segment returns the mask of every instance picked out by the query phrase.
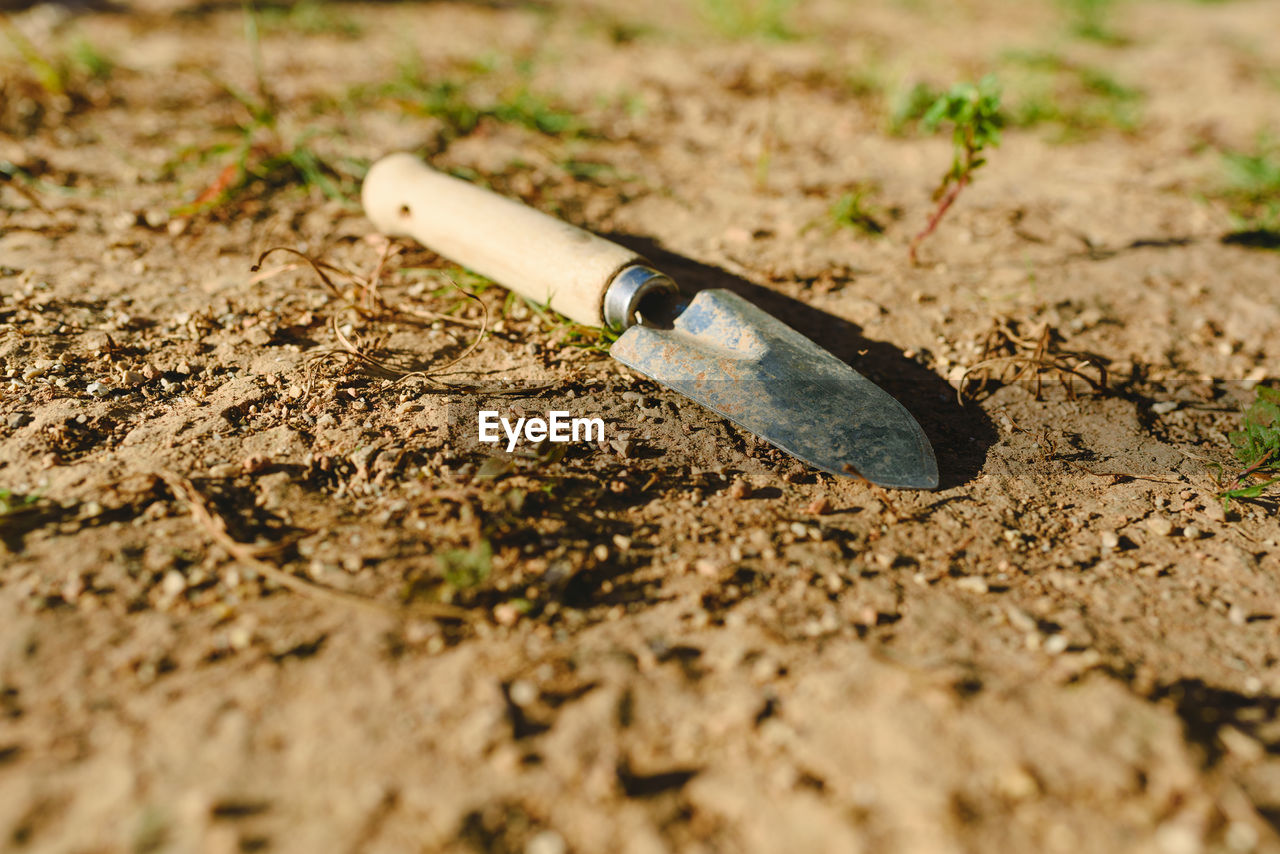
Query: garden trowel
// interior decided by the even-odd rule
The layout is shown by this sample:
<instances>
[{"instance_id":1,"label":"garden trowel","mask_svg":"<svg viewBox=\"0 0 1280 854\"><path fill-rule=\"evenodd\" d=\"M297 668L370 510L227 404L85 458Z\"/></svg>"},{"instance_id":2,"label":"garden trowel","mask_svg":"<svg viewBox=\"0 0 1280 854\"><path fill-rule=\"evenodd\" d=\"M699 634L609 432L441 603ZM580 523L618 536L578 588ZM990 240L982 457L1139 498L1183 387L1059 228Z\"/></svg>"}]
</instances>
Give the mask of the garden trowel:
<instances>
[{"instance_id":1,"label":"garden trowel","mask_svg":"<svg viewBox=\"0 0 1280 854\"><path fill-rule=\"evenodd\" d=\"M860 476L881 486L930 489L938 486L938 469L932 449L919 424L898 401L827 351L735 293L720 289L702 290L686 301L674 282L633 251L465 181L437 172L407 153L387 156L372 166L361 191L365 212L385 235L412 237L429 249L579 323L622 330L609 353L625 365L686 396L820 470L840 475Z\"/></svg>"}]
</instances>

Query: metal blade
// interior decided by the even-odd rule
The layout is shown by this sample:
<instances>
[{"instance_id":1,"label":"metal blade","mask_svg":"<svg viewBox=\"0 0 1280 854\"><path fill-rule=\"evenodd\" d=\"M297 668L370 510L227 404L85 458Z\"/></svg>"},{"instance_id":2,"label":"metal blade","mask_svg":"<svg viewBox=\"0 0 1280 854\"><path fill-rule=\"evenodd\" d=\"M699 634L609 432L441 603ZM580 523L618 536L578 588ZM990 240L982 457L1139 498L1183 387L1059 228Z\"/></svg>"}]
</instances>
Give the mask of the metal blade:
<instances>
[{"instance_id":1,"label":"metal blade","mask_svg":"<svg viewBox=\"0 0 1280 854\"><path fill-rule=\"evenodd\" d=\"M931 489L938 487L938 468L930 443L917 422L898 401L830 353L764 311L730 291L714 289L700 291L667 329L636 324L627 329L611 347L611 355L626 365L688 397L817 468L836 475L860 475L871 482L888 487Z\"/></svg>"}]
</instances>

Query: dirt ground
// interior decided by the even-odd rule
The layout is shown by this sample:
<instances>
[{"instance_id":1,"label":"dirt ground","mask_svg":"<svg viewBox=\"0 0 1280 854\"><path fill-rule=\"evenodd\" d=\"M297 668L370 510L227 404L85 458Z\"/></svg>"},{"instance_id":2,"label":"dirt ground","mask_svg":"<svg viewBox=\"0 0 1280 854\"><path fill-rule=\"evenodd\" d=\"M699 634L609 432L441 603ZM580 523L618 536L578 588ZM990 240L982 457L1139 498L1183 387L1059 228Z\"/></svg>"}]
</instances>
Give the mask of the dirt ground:
<instances>
[{"instance_id":1,"label":"dirt ground","mask_svg":"<svg viewBox=\"0 0 1280 854\"><path fill-rule=\"evenodd\" d=\"M148 0L113 8L9 7L0 67L0 488L0 850L75 852L1115 851L1168 853L1280 851L1280 530L1274 497L1221 506L1218 474L1239 472L1228 439L1256 382L1280 375L1280 259L1273 230L1249 229L1224 181L1224 154L1253 151L1280 123L1280 8L1273 0L1080 2L885 1L304 4L245 11L236 3ZM544 315L415 246L385 247L358 208L358 178L373 158L402 149L637 248L684 284L735 288L894 392L930 434L943 478L937 492L890 492L818 473L610 360L601 335ZM949 137L919 128L908 96L993 72L1002 80L1011 127L913 266L906 255L951 157ZM474 440L480 405L523 414L564 407L606 419L606 442L508 455ZM960 377L997 379L993 355L1025 373L958 401ZM353 273L326 286L295 254L258 254L280 245ZM1047 361L1082 373L1068 393Z\"/></svg>"}]
</instances>

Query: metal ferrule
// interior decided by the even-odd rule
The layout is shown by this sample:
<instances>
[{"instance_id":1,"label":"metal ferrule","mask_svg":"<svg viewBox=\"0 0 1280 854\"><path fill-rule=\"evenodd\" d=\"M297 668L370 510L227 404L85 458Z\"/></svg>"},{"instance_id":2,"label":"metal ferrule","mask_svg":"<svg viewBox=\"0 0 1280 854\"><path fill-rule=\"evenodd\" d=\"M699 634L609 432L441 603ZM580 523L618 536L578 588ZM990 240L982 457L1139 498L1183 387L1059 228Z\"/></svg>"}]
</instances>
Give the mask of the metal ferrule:
<instances>
[{"instance_id":1,"label":"metal ferrule","mask_svg":"<svg viewBox=\"0 0 1280 854\"><path fill-rule=\"evenodd\" d=\"M644 298L655 293L678 293L678 286L666 275L644 265L631 265L621 270L614 278L605 293L603 308L604 320L609 327L618 330L623 330L637 323L637 312Z\"/></svg>"}]
</instances>

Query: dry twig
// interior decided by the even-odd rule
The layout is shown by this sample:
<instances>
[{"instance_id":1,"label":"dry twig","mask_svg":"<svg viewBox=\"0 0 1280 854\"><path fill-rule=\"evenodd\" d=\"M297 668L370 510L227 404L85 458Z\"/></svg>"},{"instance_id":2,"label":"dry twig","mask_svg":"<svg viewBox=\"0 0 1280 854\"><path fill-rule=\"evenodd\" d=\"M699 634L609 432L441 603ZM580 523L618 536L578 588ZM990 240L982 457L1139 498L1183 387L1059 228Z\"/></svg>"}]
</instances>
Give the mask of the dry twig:
<instances>
[{"instance_id":1,"label":"dry twig","mask_svg":"<svg viewBox=\"0 0 1280 854\"><path fill-rule=\"evenodd\" d=\"M468 622L474 618L464 609L441 603L419 603L410 608L396 607L356 594L338 590L303 579L262 560L259 556L262 551L236 540L227 532L225 520L209 507L203 496L188 478L170 471L163 471L158 474L178 498L186 502L192 517L214 542L235 560L272 582L302 595L394 617L418 616L458 620Z\"/></svg>"},{"instance_id":2,"label":"dry twig","mask_svg":"<svg viewBox=\"0 0 1280 854\"><path fill-rule=\"evenodd\" d=\"M885 489L871 481L859 472L850 464L846 463L843 467L844 473L860 481L867 486L894 519L901 519L903 516Z\"/></svg>"}]
</instances>

